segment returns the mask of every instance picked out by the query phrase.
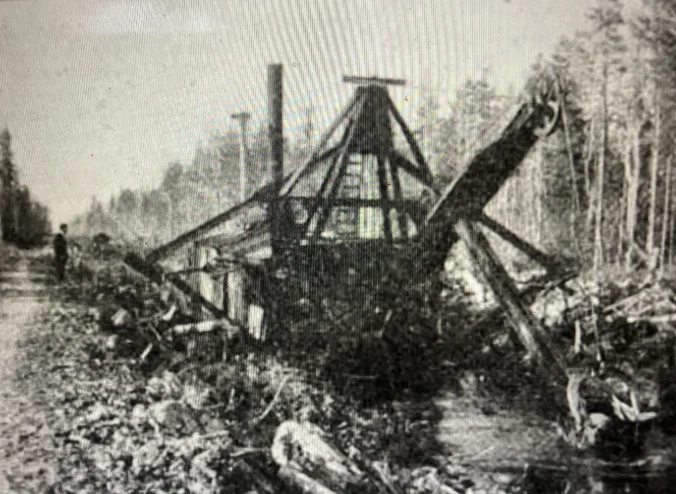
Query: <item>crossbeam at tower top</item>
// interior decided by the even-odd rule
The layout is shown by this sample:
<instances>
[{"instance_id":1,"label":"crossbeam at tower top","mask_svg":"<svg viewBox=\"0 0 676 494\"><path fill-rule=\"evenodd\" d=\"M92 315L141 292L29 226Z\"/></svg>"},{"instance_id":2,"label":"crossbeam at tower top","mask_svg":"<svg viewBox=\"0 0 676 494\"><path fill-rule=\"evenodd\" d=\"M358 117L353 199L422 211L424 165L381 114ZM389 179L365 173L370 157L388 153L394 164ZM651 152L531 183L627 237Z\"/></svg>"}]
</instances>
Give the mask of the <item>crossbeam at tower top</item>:
<instances>
[{"instance_id":1,"label":"crossbeam at tower top","mask_svg":"<svg viewBox=\"0 0 676 494\"><path fill-rule=\"evenodd\" d=\"M361 76L345 75L347 76L343 76L343 82L346 83L361 85L372 85L384 87L389 86L403 86L406 84L406 80L402 79L388 78L381 78L374 76L367 77Z\"/></svg>"}]
</instances>

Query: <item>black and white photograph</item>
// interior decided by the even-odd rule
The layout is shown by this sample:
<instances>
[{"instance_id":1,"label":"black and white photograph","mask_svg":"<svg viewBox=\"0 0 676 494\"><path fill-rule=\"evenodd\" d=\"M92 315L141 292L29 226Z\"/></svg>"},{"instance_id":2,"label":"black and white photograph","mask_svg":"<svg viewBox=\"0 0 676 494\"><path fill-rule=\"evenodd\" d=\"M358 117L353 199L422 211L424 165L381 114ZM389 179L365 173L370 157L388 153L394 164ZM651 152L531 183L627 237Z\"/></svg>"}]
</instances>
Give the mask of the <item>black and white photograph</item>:
<instances>
[{"instance_id":1,"label":"black and white photograph","mask_svg":"<svg viewBox=\"0 0 676 494\"><path fill-rule=\"evenodd\" d=\"M668 0L0 0L0 494L670 494L676 491L676 115L676 2Z\"/></svg>"}]
</instances>

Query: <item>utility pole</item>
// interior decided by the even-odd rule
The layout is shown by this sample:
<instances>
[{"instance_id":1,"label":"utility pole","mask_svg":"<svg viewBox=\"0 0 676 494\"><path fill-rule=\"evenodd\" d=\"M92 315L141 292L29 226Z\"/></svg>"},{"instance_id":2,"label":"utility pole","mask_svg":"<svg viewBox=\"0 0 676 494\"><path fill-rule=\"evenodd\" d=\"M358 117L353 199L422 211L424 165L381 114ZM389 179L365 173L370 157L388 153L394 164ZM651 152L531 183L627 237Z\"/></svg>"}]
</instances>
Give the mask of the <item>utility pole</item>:
<instances>
[{"instance_id":1,"label":"utility pole","mask_svg":"<svg viewBox=\"0 0 676 494\"><path fill-rule=\"evenodd\" d=\"M243 202L247 199L247 143L246 139L247 135L247 124L251 116L248 112L241 112L232 115L232 118L240 122L240 201Z\"/></svg>"}]
</instances>

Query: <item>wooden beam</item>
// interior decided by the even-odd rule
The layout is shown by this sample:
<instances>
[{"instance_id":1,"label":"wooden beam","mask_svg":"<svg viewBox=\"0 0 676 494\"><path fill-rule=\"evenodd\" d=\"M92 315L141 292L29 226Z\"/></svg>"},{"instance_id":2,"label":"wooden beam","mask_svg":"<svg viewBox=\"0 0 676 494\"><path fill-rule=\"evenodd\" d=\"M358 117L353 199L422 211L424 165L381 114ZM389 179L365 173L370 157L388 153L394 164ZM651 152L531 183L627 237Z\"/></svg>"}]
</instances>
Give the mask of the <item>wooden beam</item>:
<instances>
[{"instance_id":1,"label":"wooden beam","mask_svg":"<svg viewBox=\"0 0 676 494\"><path fill-rule=\"evenodd\" d=\"M179 277L167 277L165 281L170 283L191 298L195 303L199 303L205 310L208 316L214 317L224 313L222 311L199 293L192 289L184 280Z\"/></svg>"},{"instance_id":2,"label":"wooden beam","mask_svg":"<svg viewBox=\"0 0 676 494\"><path fill-rule=\"evenodd\" d=\"M457 216L474 217L480 213L501 188L514 171L523 161L538 139L532 129L537 123L537 115L528 104L523 104L517 110L514 117L500 135L479 151L465 163L461 172L443 191L439 198L427 214L426 225L435 222L454 223Z\"/></svg>"},{"instance_id":3,"label":"wooden beam","mask_svg":"<svg viewBox=\"0 0 676 494\"><path fill-rule=\"evenodd\" d=\"M393 189L394 194L395 204L400 204L404 202L403 194L399 174L399 167L392 163L391 159L388 159L388 162ZM406 240L408 237L408 219L406 215L406 210L400 206L395 206L397 209L397 215L399 228L401 236Z\"/></svg>"},{"instance_id":4,"label":"wooden beam","mask_svg":"<svg viewBox=\"0 0 676 494\"><path fill-rule=\"evenodd\" d=\"M487 284L491 287L497 299L505 309L514 331L525 347L529 355L535 358L546 375L553 377L556 381L565 384L567 380L567 371L562 359L548 346L545 340L545 332L536 319L518 297L518 291L483 234L470 222L461 218L456 223L454 228L459 238L465 242L474 261L478 267Z\"/></svg>"},{"instance_id":5,"label":"wooden beam","mask_svg":"<svg viewBox=\"0 0 676 494\"><path fill-rule=\"evenodd\" d=\"M316 239L321 235L322 231L325 226L329 216L329 212L331 208L330 203L335 198L341 183L342 179L346 172L347 166L347 159L349 156L349 151L351 142L354 137L356 126L355 122L364 107L365 102L364 98L360 98L354 112L355 118L349 125L348 134L337 161L338 170L337 175L329 190L327 198L329 202L320 209L320 215L317 222L316 229L313 233L312 237Z\"/></svg>"},{"instance_id":6,"label":"wooden beam","mask_svg":"<svg viewBox=\"0 0 676 494\"><path fill-rule=\"evenodd\" d=\"M381 78L373 76L372 77L356 76L343 76L343 82L361 85L395 86L403 86L406 84L406 80L402 79L386 78Z\"/></svg>"},{"instance_id":7,"label":"wooden beam","mask_svg":"<svg viewBox=\"0 0 676 494\"><path fill-rule=\"evenodd\" d=\"M419 147L417 142L402 116L398 111L393 102L388 98L390 110L395 119L401 128L406 140L410 147L413 153L423 177L423 182L431 186L433 185L433 176Z\"/></svg>"},{"instance_id":8,"label":"wooden beam","mask_svg":"<svg viewBox=\"0 0 676 494\"><path fill-rule=\"evenodd\" d=\"M424 173L407 158L399 152L393 150L390 154L390 161L397 167L402 169L420 182L423 186L432 190L433 192L438 193L434 186L427 183L425 177Z\"/></svg>"},{"instance_id":9,"label":"wooden beam","mask_svg":"<svg viewBox=\"0 0 676 494\"><path fill-rule=\"evenodd\" d=\"M324 195L333 175L340 157L340 153L338 151L334 156L334 157L315 197L311 198L311 202L309 205L310 209L308 212L308 216L303 226L303 235L307 234L309 228L313 219L321 205L324 198ZM349 136L349 126L345 131L343 136L341 139L341 145L345 145Z\"/></svg>"},{"instance_id":10,"label":"wooden beam","mask_svg":"<svg viewBox=\"0 0 676 494\"><path fill-rule=\"evenodd\" d=\"M287 196L300 178L311 171L310 165L319 161L320 152L328 142L341 123L350 116L358 102L359 101L355 94L327 131L321 138L315 151L306 164L302 165L295 170L290 177L286 180L284 185L280 191L280 196ZM339 145L338 148L343 147Z\"/></svg>"},{"instance_id":11,"label":"wooden beam","mask_svg":"<svg viewBox=\"0 0 676 494\"><path fill-rule=\"evenodd\" d=\"M392 227L390 213L390 199L387 184L387 161L384 157L379 155L377 158L377 172L380 194L380 203L383 216L383 228L386 241L391 245L393 241Z\"/></svg>"},{"instance_id":12,"label":"wooden beam","mask_svg":"<svg viewBox=\"0 0 676 494\"><path fill-rule=\"evenodd\" d=\"M240 160L239 164L240 168L240 202L244 202L247 197L247 124L251 117L251 114L247 112L242 112L231 115L232 118L238 120L240 124Z\"/></svg>"},{"instance_id":13,"label":"wooden beam","mask_svg":"<svg viewBox=\"0 0 676 494\"><path fill-rule=\"evenodd\" d=\"M380 199L371 199L342 197L337 197L329 201L326 197L322 202L329 204L332 206L355 207L380 207L382 203ZM390 200L389 202L391 206L411 207L417 205L419 201L412 199L404 199L400 200ZM304 204L312 204L316 202L315 197L307 197L293 196L291 199L302 202Z\"/></svg>"},{"instance_id":14,"label":"wooden beam","mask_svg":"<svg viewBox=\"0 0 676 494\"><path fill-rule=\"evenodd\" d=\"M515 233L483 213L476 219L482 224L511 244L526 254L531 258L549 270L556 270L558 266L555 258L543 252L536 247L520 237Z\"/></svg>"},{"instance_id":15,"label":"wooden beam","mask_svg":"<svg viewBox=\"0 0 676 494\"><path fill-rule=\"evenodd\" d=\"M157 248L145 257L145 263L152 264L178 250L187 244L196 240L201 236L225 222L231 219L239 213L252 205L261 199L256 195L243 202L214 217L195 228L178 236L173 240Z\"/></svg>"},{"instance_id":16,"label":"wooden beam","mask_svg":"<svg viewBox=\"0 0 676 494\"><path fill-rule=\"evenodd\" d=\"M223 312L190 287L191 286L178 276L174 277L165 275L158 266L144 263L143 260L133 255L129 255L125 257L123 265L126 269L133 270L135 274L139 274L145 278L159 285L167 286L179 300L181 311L189 315L195 300L199 301L210 316L215 317Z\"/></svg>"}]
</instances>

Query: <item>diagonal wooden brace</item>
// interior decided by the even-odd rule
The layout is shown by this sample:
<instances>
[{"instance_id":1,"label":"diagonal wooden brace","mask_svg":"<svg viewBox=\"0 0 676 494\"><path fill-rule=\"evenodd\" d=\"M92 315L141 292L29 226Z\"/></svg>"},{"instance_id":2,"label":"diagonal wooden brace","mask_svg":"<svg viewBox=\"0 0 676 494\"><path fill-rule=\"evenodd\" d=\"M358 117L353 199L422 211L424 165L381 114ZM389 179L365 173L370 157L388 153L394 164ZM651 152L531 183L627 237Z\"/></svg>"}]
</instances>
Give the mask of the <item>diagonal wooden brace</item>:
<instances>
[{"instance_id":1,"label":"diagonal wooden brace","mask_svg":"<svg viewBox=\"0 0 676 494\"><path fill-rule=\"evenodd\" d=\"M560 267L554 256L548 255L507 228L491 218L482 212L476 220L482 224L531 258L547 269L548 272L556 272Z\"/></svg>"},{"instance_id":2,"label":"diagonal wooden brace","mask_svg":"<svg viewBox=\"0 0 676 494\"><path fill-rule=\"evenodd\" d=\"M516 334L528 352L548 374L564 384L567 382L567 371L563 361L546 342L545 331L530 311L519 298L517 289L484 235L470 222L465 219L459 219L455 224L454 228L458 236L467 246L472 258L479 268L486 283L490 286L499 302L504 308Z\"/></svg>"}]
</instances>

